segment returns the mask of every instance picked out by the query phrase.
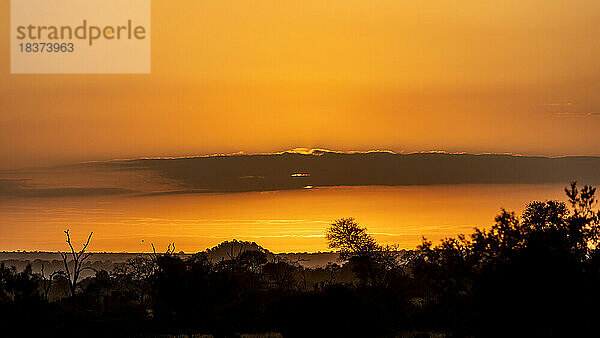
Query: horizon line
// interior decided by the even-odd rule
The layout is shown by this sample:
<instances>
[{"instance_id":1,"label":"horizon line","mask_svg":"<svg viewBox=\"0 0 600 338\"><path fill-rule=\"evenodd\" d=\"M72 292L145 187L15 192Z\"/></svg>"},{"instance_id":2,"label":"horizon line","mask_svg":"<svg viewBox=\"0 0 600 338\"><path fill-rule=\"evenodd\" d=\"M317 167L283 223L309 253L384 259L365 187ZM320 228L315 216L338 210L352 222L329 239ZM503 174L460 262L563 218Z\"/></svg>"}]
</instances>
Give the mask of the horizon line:
<instances>
[{"instance_id":1,"label":"horizon line","mask_svg":"<svg viewBox=\"0 0 600 338\"><path fill-rule=\"evenodd\" d=\"M287 150L271 152L248 152L242 151L226 153L217 153L163 156L146 156L119 158L115 158L103 160L92 160L77 162L71 164L90 164L99 163L122 162L142 160L166 160L187 159L244 156L261 156L284 155L288 154L297 155L302 155L321 156L327 154L351 155L356 154L379 154L402 155L434 154L449 155L462 155L485 156L484 155L540 158L557 159L564 158L583 157L600 158L600 155L551 155L529 154L506 152L477 152L457 151L435 150L412 151L408 152L400 151L400 152L387 149L353 150L335 150L324 148L309 148L300 147Z\"/></svg>"}]
</instances>

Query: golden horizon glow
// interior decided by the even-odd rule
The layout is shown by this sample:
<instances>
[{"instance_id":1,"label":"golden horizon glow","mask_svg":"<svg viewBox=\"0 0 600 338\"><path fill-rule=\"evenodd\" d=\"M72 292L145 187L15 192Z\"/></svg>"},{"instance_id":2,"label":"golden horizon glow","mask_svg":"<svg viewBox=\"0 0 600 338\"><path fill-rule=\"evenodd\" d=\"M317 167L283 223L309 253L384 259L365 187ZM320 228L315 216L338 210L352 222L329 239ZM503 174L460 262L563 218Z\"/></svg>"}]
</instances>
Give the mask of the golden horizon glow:
<instances>
[{"instance_id":1,"label":"golden horizon glow","mask_svg":"<svg viewBox=\"0 0 600 338\"><path fill-rule=\"evenodd\" d=\"M8 251L24 250L53 251L64 249L64 230L70 229L73 240L78 243L86 238L90 231L95 232L90 247L90 251L125 252L147 252L151 250L150 243L154 243L159 251L173 241L177 249L189 253L202 251L224 241L233 239L252 241L276 253L329 251L324 234L329 224L339 217L354 217L379 241L386 244L399 244L402 249L414 249L421 241L421 235L435 241L462 233L470 234L474 227L489 228L501 207L519 212L529 200L564 199L561 185L497 185L448 185L397 187L339 187L248 193L208 194L190 194L170 196L136 197L90 197L16 200L9 203L0 203L0 213L7 224L0 229L0 249Z\"/></svg>"}]
</instances>

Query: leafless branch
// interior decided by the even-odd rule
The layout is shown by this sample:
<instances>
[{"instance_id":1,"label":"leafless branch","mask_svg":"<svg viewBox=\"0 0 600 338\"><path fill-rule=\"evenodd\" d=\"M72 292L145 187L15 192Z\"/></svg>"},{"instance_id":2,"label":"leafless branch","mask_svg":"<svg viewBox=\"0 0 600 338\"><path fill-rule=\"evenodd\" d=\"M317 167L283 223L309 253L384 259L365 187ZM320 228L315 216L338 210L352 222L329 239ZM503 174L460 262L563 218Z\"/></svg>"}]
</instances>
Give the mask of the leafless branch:
<instances>
[{"instance_id":1,"label":"leafless branch","mask_svg":"<svg viewBox=\"0 0 600 338\"><path fill-rule=\"evenodd\" d=\"M93 232L90 233L81 250L76 253L71 240L69 230L65 231L66 238L66 242L68 245L70 250L71 262L68 262L69 254L58 251L63 261L65 271L60 273L65 275L68 281L72 297L75 296L80 276L83 271L90 270L96 271L96 269L88 266L84 266L84 262L90 257L92 256L92 253L86 253L86 250L90 243ZM72 270L68 267L72 261Z\"/></svg>"}]
</instances>

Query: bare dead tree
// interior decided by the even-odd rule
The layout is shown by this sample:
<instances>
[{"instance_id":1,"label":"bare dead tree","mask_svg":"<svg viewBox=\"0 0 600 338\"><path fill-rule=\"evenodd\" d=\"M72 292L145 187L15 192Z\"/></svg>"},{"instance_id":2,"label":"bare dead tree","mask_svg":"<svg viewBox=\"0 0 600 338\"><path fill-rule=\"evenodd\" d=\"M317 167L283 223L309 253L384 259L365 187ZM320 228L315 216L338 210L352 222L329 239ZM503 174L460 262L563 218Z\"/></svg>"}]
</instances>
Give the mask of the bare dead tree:
<instances>
[{"instance_id":1,"label":"bare dead tree","mask_svg":"<svg viewBox=\"0 0 600 338\"><path fill-rule=\"evenodd\" d=\"M155 247L153 243L151 243L151 244L153 251L151 255L155 259L160 256L166 256L173 255L175 252L175 243L173 242L174 243L169 243L165 253L161 254L157 253Z\"/></svg>"},{"instance_id":2,"label":"bare dead tree","mask_svg":"<svg viewBox=\"0 0 600 338\"><path fill-rule=\"evenodd\" d=\"M93 232L88 236L87 240L80 251L75 251L70 238L69 230L65 230L66 238L66 242L70 248L70 253L65 253L58 251L63 261L65 270L60 273L64 274L68 282L72 297L75 296L80 276L83 271L88 270L97 271L92 267L88 266L84 266L85 261L93 254L85 252L90 242ZM69 256L72 258L72 271L69 267L70 263L68 260Z\"/></svg>"},{"instance_id":3,"label":"bare dead tree","mask_svg":"<svg viewBox=\"0 0 600 338\"><path fill-rule=\"evenodd\" d=\"M43 292L44 299L48 300L48 295L55 277L61 273L60 271L54 271L47 276L49 277L46 277L44 269L44 264L42 264L41 267L41 275L43 282Z\"/></svg>"}]
</instances>

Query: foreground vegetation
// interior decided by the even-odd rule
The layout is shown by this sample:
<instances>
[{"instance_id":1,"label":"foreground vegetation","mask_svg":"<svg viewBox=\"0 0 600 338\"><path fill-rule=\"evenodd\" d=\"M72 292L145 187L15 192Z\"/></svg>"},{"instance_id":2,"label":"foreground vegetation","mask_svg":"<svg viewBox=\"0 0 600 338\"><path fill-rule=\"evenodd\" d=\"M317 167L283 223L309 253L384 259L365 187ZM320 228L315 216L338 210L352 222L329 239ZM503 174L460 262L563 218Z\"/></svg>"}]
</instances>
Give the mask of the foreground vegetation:
<instances>
[{"instance_id":1,"label":"foreground vegetation","mask_svg":"<svg viewBox=\"0 0 600 338\"><path fill-rule=\"evenodd\" d=\"M110 271L95 271L95 276L82 279L81 274L88 269L86 247L90 240L78 251L73 248L67 231L68 252L61 254L65 268L60 271L34 273L29 267L22 271L2 265L0 269L0 315L5 335L88 336L119 336L200 333L222 336L235 336L241 333L277 332L289 337L322 336L393 336L441 333L450 336L571 336L593 332L600 302L600 250L596 249L600 236L600 212L596 209L595 188L585 186L580 189L574 182L566 191L568 203L550 201L529 203L521 217L502 209L491 229L474 231L472 235L446 239L436 246L426 240L413 251L401 251L393 246L380 245L351 218L338 220L331 225L326 234L330 248L340 253L341 263L313 269L303 267L300 262L280 259L259 247L238 246L227 243L214 249L228 250L226 258L212 262L208 251L184 257L175 253L172 245L165 252L138 256Z\"/></svg>"}]
</instances>

